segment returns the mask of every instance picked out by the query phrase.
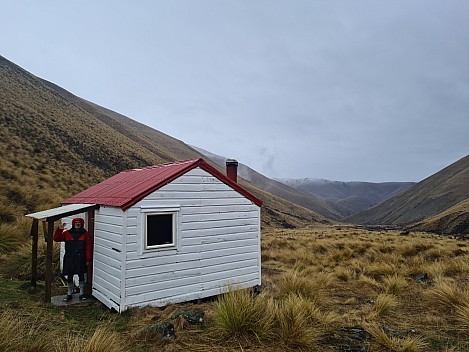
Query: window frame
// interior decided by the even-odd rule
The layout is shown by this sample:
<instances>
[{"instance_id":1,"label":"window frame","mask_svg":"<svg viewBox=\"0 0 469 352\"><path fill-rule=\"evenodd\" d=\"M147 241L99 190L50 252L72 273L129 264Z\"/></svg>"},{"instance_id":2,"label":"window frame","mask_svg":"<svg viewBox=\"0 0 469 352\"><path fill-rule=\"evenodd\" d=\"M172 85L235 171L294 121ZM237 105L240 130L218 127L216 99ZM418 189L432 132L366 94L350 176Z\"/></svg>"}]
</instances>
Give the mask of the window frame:
<instances>
[{"instance_id":1,"label":"window frame","mask_svg":"<svg viewBox=\"0 0 469 352\"><path fill-rule=\"evenodd\" d=\"M180 241L178 240L180 228L180 217L179 215L180 211L180 207L162 208L154 207L154 206L152 207L141 207L141 224L142 234L141 249L140 253L142 254L155 252L167 250L177 250ZM172 215L172 243L167 244L155 245L147 246L148 239L147 233L148 227L147 217L152 215Z\"/></svg>"}]
</instances>

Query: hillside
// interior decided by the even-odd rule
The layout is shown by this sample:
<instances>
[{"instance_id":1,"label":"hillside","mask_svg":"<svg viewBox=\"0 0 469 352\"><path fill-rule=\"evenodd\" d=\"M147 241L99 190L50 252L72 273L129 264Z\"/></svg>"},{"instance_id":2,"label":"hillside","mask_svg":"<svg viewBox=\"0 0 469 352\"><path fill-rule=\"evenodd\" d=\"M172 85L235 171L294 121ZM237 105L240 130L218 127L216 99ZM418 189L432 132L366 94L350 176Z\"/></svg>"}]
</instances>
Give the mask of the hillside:
<instances>
[{"instance_id":1,"label":"hillside","mask_svg":"<svg viewBox=\"0 0 469 352\"><path fill-rule=\"evenodd\" d=\"M201 157L201 154L183 142L119 114L80 98L54 84L39 78L0 56L0 150L2 157L0 164L0 222L11 222L26 213L58 205L60 201L122 170L178 160ZM315 213L272 195L240 180L241 184L264 201L263 222L272 226L300 226L312 221L326 221ZM223 168L217 168L224 173Z\"/></svg>"},{"instance_id":2,"label":"hillside","mask_svg":"<svg viewBox=\"0 0 469 352\"><path fill-rule=\"evenodd\" d=\"M409 182L386 182L382 183L360 182L345 182L317 179L305 178L307 179L277 179L281 182L290 187L313 196L324 202L327 206L339 213L341 218L349 216L371 207L401 192L416 183Z\"/></svg>"},{"instance_id":3,"label":"hillside","mask_svg":"<svg viewBox=\"0 0 469 352\"><path fill-rule=\"evenodd\" d=\"M347 218L344 220L351 223L364 224L399 225L399 226L411 224L433 216L445 211L461 202L466 201L469 197L469 155L468 155L399 194L383 202L376 206Z\"/></svg>"},{"instance_id":4,"label":"hillside","mask_svg":"<svg viewBox=\"0 0 469 352\"><path fill-rule=\"evenodd\" d=\"M409 227L409 230L416 231L421 231L432 232L445 235L469 234L469 199L461 202L454 206L434 216L425 219Z\"/></svg>"}]
</instances>

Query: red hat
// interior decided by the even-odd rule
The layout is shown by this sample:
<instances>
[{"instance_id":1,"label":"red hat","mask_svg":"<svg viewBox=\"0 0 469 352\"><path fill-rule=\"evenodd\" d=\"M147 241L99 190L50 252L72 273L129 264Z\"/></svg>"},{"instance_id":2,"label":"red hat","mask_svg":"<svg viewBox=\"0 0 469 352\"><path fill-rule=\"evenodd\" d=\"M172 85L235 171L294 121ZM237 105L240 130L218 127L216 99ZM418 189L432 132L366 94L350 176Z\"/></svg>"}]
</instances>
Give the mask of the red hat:
<instances>
[{"instance_id":1,"label":"red hat","mask_svg":"<svg viewBox=\"0 0 469 352\"><path fill-rule=\"evenodd\" d=\"M81 223L81 227L84 227L84 219L80 218L74 218L72 221L72 227L74 227L76 222L80 222Z\"/></svg>"}]
</instances>

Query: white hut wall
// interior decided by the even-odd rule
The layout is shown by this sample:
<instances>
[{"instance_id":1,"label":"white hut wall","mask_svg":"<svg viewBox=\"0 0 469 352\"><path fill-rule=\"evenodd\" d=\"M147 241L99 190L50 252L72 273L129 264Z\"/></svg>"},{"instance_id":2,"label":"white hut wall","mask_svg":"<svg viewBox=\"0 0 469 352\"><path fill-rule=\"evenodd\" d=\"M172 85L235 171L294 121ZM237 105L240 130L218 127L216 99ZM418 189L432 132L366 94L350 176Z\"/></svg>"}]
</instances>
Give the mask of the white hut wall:
<instances>
[{"instance_id":1,"label":"white hut wall","mask_svg":"<svg viewBox=\"0 0 469 352\"><path fill-rule=\"evenodd\" d=\"M127 231L125 285L125 306L157 305L157 306L220 294L230 287L237 288L251 287L260 284L260 208L250 200L202 169L198 168L192 170L146 197L127 211ZM176 222L176 242L173 247L157 249L146 249L144 241L145 213L171 212L175 214Z\"/></svg>"},{"instance_id":2,"label":"white hut wall","mask_svg":"<svg viewBox=\"0 0 469 352\"><path fill-rule=\"evenodd\" d=\"M119 311L121 310L121 294L123 279L123 273L122 269L125 258L124 252L126 227L126 220L123 212L120 208L105 206L101 206L95 213L95 228L93 260L93 295L110 308L113 308Z\"/></svg>"}]
</instances>

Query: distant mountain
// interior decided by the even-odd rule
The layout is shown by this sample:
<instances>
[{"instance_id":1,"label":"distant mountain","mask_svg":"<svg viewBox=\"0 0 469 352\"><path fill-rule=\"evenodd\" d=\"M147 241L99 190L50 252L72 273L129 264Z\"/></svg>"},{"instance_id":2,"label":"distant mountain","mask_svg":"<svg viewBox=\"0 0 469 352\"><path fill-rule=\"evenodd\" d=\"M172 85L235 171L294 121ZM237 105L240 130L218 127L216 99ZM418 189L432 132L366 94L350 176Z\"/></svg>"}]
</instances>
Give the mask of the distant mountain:
<instances>
[{"instance_id":1,"label":"distant mountain","mask_svg":"<svg viewBox=\"0 0 469 352\"><path fill-rule=\"evenodd\" d=\"M0 222L14 222L17 217L35 211L58 205L60 201L122 170L143 167L160 163L202 157L195 149L181 141L135 121L125 116L80 98L52 83L35 76L0 55L0 159ZM304 207L299 206L256 187L241 178L239 183L265 202L261 211L263 225L288 227L328 221L323 217ZM223 174L225 168L213 163Z\"/></svg>"},{"instance_id":2,"label":"distant mountain","mask_svg":"<svg viewBox=\"0 0 469 352\"><path fill-rule=\"evenodd\" d=\"M341 215L341 218L346 217L371 207L399 193L416 183L410 182L389 182L381 183L359 182L348 182L334 181L322 179L305 178L303 179L276 179L280 182L295 189L309 194L321 200L331 208Z\"/></svg>"},{"instance_id":3,"label":"distant mountain","mask_svg":"<svg viewBox=\"0 0 469 352\"><path fill-rule=\"evenodd\" d=\"M238 170L238 175L258 188L263 190L276 196L311 210L329 219L334 220L340 219L341 215L316 197L297 190L275 180L268 178L244 164L239 163ZM227 158L210 152L198 147L192 146L196 150L219 165L224 166L226 162Z\"/></svg>"},{"instance_id":4,"label":"distant mountain","mask_svg":"<svg viewBox=\"0 0 469 352\"><path fill-rule=\"evenodd\" d=\"M407 225L415 223L444 212L459 203L466 201L469 197L469 155L409 188L403 192L369 209L349 217L343 220L352 223L377 225L375 224L396 225Z\"/></svg>"}]
</instances>

